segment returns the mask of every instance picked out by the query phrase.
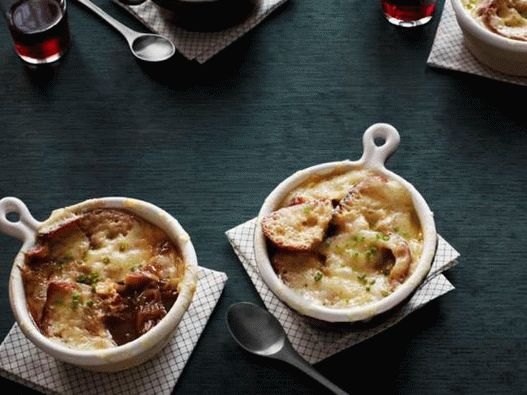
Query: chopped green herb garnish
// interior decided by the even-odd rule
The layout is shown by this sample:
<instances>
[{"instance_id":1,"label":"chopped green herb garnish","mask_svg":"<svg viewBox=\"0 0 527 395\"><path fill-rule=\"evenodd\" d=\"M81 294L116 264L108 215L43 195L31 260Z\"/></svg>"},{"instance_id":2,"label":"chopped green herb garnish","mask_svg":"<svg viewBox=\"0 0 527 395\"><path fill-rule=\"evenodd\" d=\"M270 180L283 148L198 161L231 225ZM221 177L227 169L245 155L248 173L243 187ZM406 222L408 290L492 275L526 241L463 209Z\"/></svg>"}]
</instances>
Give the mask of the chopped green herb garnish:
<instances>
[{"instance_id":1,"label":"chopped green herb garnish","mask_svg":"<svg viewBox=\"0 0 527 395\"><path fill-rule=\"evenodd\" d=\"M104 264L109 264L110 262L110 258L106 256L105 256L102 261L103 261Z\"/></svg>"},{"instance_id":2,"label":"chopped green herb garnish","mask_svg":"<svg viewBox=\"0 0 527 395\"><path fill-rule=\"evenodd\" d=\"M73 292L72 295L71 307L73 308L77 308L79 306L80 302L80 294L77 292Z\"/></svg>"},{"instance_id":3,"label":"chopped green herb garnish","mask_svg":"<svg viewBox=\"0 0 527 395\"><path fill-rule=\"evenodd\" d=\"M94 303L92 300L88 300L86 303L86 306L91 307L95 304Z\"/></svg>"},{"instance_id":4,"label":"chopped green herb garnish","mask_svg":"<svg viewBox=\"0 0 527 395\"><path fill-rule=\"evenodd\" d=\"M317 272L314 277L314 280L318 282L319 281L322 279L323 275L321 272Z\"/></svg>"},{"instance_id":5,"label":"chopped green herb garnish","mask_svg":"<svg viewBox=\"0 0 527 395\"><path fill-rule=\"evenodd\" d=\"M96 284L92 284L91 286L91 290L94 294L96 291Z\"/></svg>"},{"instance_id":6,"label":"chopped green herb garnish","mask_svg":"<svg viewBox=\"0 0 527 395\"><path fill-rule=\"evenodd\" d=\"M390 240L390 236L386 234L382 233L377 233L377 236L374 236L378 239L376 240L381 240L386 241Z\"/></svg>"},{"instance_id":7,"label":"chopped green herb garnish","mask_svg":"<svg viewBox=\"0 0 527 395\"><path fill-rule=\"evenodd\" d=\"M77 282L89 285L93 285L95 283L99 280L99 274L96 272L92 272L87 275L86 274L82 274L77 277Z\"/></svg>"},{"instance_id":8,"label":"chopped green herb garnish","mask_svg":"<svg viewBox=\"0 0 527 395\"><path fill-rule=\"evenodd\" d=\"M357 275L357 278L361 284L366 285L367 283L366 274L360 274L362 275Z\"/></svg>"},{"instance_id":9,"label":"chopped green herb garnish","mask_svg":"<svg viewBox=\"0 0 527 395\"><path fill-rule=\"evenodd\" d=\"M309 206L305 206L307 207L304 207L303 212L307 215L309 215L311 213L312 209L313 208Z\"/></svg>"},{"instance_id":10,"label":"chopped green herb garnish","mask_svg":"<svg viewBox=\"0 0 527 395\"><path fill-rule=\"evenodd\" d=\"M377 253L377 249L374 247L372 247L368 249L366 253L367 258L369 259Z\"/></svg>"},{"instance_id":11,"label":"chopped green herb garnish","mask_svg":"<svg viewBox=\"0 0 527 395\"><path fill-rule=\"evenodd\" d=\"M119 245L119 251L122 252L126 251L128 248L128 243L124 242L121 242Z\"/></svg>"},{"instance_id":12,"label":"chopped green herb garnish","mask_svg":"<svg viewBox=\"0 0 527 395\"><path fill-rule=\"evenodd\" d=\"M382 296L385 297L389 295L391 293L385 290L382 290L381 293Z\"/></svg>"},{"instance_id":13,"label":"chopped green herb garnish","mask_svg":"<svg viewBox=\"0 0 527 395\"><path fill-rule=\"evenodd\" d=\"M365 237L363 236L355 236L351 239L353 240L355 245L357 245L363 242L364 240L365 242Z\"/></svg>"},{"instance_id":14,"label":"chopped green herb garnish","mask_svg":"<svg viewBox=\"0 0 527 395\"><path fill-rule=\"evenodd\" d=\"M371 291L371 287L375 284L376 280L374 279L373 279L369 281L365 279L365 283L366 281L365 285L364 283L366 291L369 292Z\"/></svg>"}]
</instances>

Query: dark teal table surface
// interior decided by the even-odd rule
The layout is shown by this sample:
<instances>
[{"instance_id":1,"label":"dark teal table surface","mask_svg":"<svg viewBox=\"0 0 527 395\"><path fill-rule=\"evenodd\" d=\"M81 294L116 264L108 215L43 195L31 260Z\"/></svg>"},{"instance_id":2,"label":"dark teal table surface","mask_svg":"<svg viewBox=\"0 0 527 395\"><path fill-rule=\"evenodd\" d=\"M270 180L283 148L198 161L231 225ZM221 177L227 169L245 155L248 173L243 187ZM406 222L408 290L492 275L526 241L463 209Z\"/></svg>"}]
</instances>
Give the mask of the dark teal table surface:
<instances>
[{"instance_id":1,"label":"dark teal table surface","mask_svg":"<svg viewBox=\"0 0 527 395\"><path fill-rule=\"evenodd\" d=\"M0 195L14 195L24 200L38 219L46 218L51 210L92 197L118 195L140 198L161 206L179 219L190 233L202 265L228 273L226 290L174 390L180 393L322 393L321 387L287 366L251 357L237 348L227 333L223 319L229 304L240 301L261 302L224 236L224 231L256 215L264 198L279 181L296 170L320 162L359 157L361 134L372 122L391 122L401 131L402 145L388 166L418 186L435 213L439 232L461 252L460 265L446 274L457 289L418 311L392 329L317 365L324 374L352 393L527 393L527 273L525 246L527 231L527 147L525 93L523 88L463 74L430 69L425 64L439 19L419 30L405 31L393 27L383 20L377 1L342 1L292 0L265 22L204 66L178 59L151 69L135 62L119 36L74 3L70 4L70 21L74 44L57 71L28 72L14 55L5 25L0 28ZM3 284L0 294L0 332L4 337L14 322L8 303L7 281L12 259L20 246L16 240L0 234L0 273ZM141 27L107 0L103 7L132 26ZM21 393L25 389L2 379L2 388Z\"/></svg>"}]
</instances>

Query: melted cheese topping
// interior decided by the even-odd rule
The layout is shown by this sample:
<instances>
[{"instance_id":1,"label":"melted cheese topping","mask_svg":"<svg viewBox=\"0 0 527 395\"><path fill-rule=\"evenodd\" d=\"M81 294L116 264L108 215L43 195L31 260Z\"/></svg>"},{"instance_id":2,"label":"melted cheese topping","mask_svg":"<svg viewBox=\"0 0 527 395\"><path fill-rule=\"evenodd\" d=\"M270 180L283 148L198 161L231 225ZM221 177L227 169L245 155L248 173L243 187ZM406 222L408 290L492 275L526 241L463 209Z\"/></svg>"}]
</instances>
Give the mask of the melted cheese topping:
<instances>
[{"instance_id":1,"label":"melted cheese topping","mask_svg":"<svg viewBox=\"0 0 527 395\"><path fill-rule=\"evenodd\" d=\"M508 38L521 41L527 41L527 0L461 0L465 8L470 11L471 15L483 25L487 29L495 33Z\"/></svg>"},{"instance_id":2,"label":"melted cheese topping","mask_svg":"<svg viewBox=\"0 0 527 395\"><path fill-rule=\"evenodd\" d=\"M334 201L335 208L330 228L322 244L309 252L288 251L277 247L272 254L273 267L283 282L304 298L321 305L336 308L345 308L367 304L386 297L411 274L422 252L422 231L410 194L401 184L367 171L359 170L345 172L339 171L324 177L319 176L311 178L295 189L286 198L280 207L286 207L299 201L328 198Z\"/></svg>"},{"instance_id":3,"label":"melted cheese topping","mask_svg":"<svg viewBox=\"0 0 527 395\"><path fill-rule=\"evenodd\" d=\"M47 233L39 235L37 246L26 254L26 262L23 269L23 276L28 306L35 321L45 335L72 347L80 349L97 349L111 347L132 340L150 329L164 316L175 300L184 274L185 266L178 250L161 229L127 212L109 209L83 213L76 218Z\"/></svg>"},{"instance_id":4,"label":"melted cheese topping","mask_svg":"<svg viewBox=\"0 0 527 395\"><path fill-rule=\"evenodd\" d=\"M281 207L288 206L297 200L304 198L306 200L317 200L326 198L335 201L339 201L344 198L354 184L372 174L372 173L365 170L359 170L351 172L342 170L338 170L327 176L321 176L315 175L311 177L288 194Z\"/></svg>"},{"instance_id":5,"label":"melted cheese topping","mask_svg":"<svg viewBox=\"0 0 527 395\"><path fill-rule=\"evenodd\" d=\"M101 349L116 346L108 330L100 323L100 319L95 311L86 305L92 298L90 286L79 286L81 287L62 290L53 293L46 308L46 312L43 324L47 333L53 334L53 338L69 345L75 345L76 348L83 349Z\"/></svg>"}]
</instances>

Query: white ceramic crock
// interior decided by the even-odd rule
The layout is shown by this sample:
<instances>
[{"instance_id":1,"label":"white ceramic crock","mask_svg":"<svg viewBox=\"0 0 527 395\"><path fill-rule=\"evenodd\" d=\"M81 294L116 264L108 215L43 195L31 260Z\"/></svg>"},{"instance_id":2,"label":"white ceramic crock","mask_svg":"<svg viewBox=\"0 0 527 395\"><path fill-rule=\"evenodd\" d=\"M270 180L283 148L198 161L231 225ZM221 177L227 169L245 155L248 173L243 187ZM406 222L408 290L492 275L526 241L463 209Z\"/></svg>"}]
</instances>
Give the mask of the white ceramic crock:
<instances>
[{"instance_id":1,"label":"white ceramic crock","mask_svg":"<svg viewBox=\"0 0 527 395\"><path fill-rule=\"evenodd\" d=\"M149 203L134 199L119 197L109 197L88 200L66 208L55 210L47 220L40 222L34 219L25 204L19 198L7 197L0 200L0 230L21 240L24 244L15 259L9 281L9 291L10 303L17 323L27 338L43 351L59 360L93 371L112 372L127 369L140 364L151 358L165 346L170 339L191 302L197 283L197 260L194 248L188 235L175 218L163 210ZM145 334L129 343L109 349L84 351L72 349L58 342L49 339L40 332L28 311L20 269L24 263L24 253L34 245L39 230L48 228L67 220L79 212L98 208L115 208L129 211L162 229L180 249L186 266L186 271L181 284L181 291L175 303L165 317L153 328ZM14 223L5 216L10 213L17 213L20 219Z\"/></svg>"},{"instance_id":2,"label":"white ceramic crock","mask_svg":"<svg viewBox=\"0 0 527 395\"><path fill-rule=\"evenodd\" d=\"M317 165L297 172L279 184L266 199L259 213L254 241L257 266L260 274L265 282L277 297L299 313L320 320L330 322L350 322L367 320L394 307L410 295L421 283L429 271L435 253L437 242L437 237L433 215L424 199L414 187L404 179L385 168L385 162L398 146L400 141L400 136L396 129L390 125L381 123L373 125L367 129L363 136L364 153L360 160L352 162L348 160ZM318 305L306 299L288 287L277 275L273 269L268 254L266 238L262 230L261 221L269 214L277 209L288 193L313 175L325 175L331 173L337 169L350 170L366 169L376 172L401 183L411 194L417 215L420 221L423 233L423 251L413 273L390 295L378 301L358 307L342 308L331 308ZM384 145L376 146L375 139L384 139Z\"/></svg>"},{"instance_id":3,"label":"white ceramic crock","mask_svg":"<svg viewBox=\"0 0 527 395\"><path fill-rule=\"evenodd\" d=\"M460 0L451 0L455 13L458 24L463 32L465 44L469 51L482 63L493 69L506 74L520 76L527 76L527 42L510 39L490 31L477 21L463 5Z\"/></svg>"}]
</instances>

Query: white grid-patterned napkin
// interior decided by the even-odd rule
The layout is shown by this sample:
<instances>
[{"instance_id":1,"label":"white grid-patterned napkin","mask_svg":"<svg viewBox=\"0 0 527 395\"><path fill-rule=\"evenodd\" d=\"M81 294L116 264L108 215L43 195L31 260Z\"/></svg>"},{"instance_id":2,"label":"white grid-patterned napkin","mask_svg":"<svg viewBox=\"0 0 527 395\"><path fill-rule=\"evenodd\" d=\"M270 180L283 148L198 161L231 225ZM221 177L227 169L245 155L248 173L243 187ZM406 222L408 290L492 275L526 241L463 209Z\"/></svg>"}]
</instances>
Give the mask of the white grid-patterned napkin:
<instances>
[{"instance_id":1,"label":"white grid-patterned napkin","mask_svg":"<svg viewBox=\"0 0 527 395\"><path fill-rule=\"evenodd\" d=\"M445 0L444 10L435 37L431 52L427 61L427 64L434 67L465 72L497 80L520 85L527 85L527 78L510 76L493 70L478 62L465 46L463 40L463 34L456 20L455 14L450 0Z\"/></svg>"},{"instance_id":2,"label":"white grid-patterned napkin","mask_svg":"<svg viewBox=\"0 0 527 395\"><path fill-rule=\"evenodd\" d=\"M116 373L95 373L58 361L41 351L25 337L16 323L0 346L0 375L14 381L47 394L95 394L100 395L109 394L114 395L125 394L154 394L159 395L170 394L201 334L223 290L227 277L225 273L200 268L198 286L192 302L179 325L175 335L165 348L151 360L137 367Z\"/></svg>"},{"instance_id":3,"label":"white grid-patterned napkin","mask_svg":"<svg viewBox=\"0 0 527 395\"><path fill-rule=\"evenodd\" d=\"M177 26L174 22L174 17L171 11L167 10L148 0L138 5L129 5L117 0L112 0L116 3L132 14L138 20L154 32L161 34L172 40L179 52L189 60L196 60L200 63L204 63L257 25L278 7L288 0L256 0L254 8L244 21L239 24L218 32L199 32L189 31Z\"/></svg>"},{"instance_id":4,"label":"white grid-patterned napkin","mask_svg":"<svg viewBox=\"0 0 527 395\"><path fill-rule=\"evenodd\" d=\"M322 325L298 314L281 302L264 283L259 274L256 265L253 240L256 223L256 219L252 219L226 232L228 239L269 311L281 322L294 348L307 360L311 363L316 363L375 335L392 326L409 314L434 299L454 289L453 285L440 273L455 265L460 254L440 236L436 255L431 270L424 282L408 301L394 311L372 320L370 323L351 325L342 324L332 325Z\"/></svg>"}]
</instances>

